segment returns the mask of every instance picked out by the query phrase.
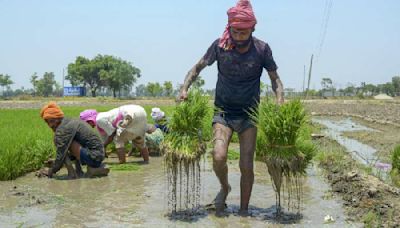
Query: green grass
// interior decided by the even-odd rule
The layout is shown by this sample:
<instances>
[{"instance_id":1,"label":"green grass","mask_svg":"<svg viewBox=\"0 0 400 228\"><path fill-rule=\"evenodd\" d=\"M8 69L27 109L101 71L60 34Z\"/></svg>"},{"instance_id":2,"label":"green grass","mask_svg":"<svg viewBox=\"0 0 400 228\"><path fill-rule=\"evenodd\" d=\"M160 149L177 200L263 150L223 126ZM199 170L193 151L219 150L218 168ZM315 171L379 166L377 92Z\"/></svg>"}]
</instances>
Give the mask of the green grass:
<instances>
[{"instance_id":1,"label":"green grass","mask_svg":"<svg viewBox=\"0 0 400 228\"><path fill-rule=\"evenodd\" d=\"M239 160L240 158L240 153L237 151L236 150L228 149L228 160Z\"/></svg>"},{"instance_id":2,"label":"green grass","mask_svg":"<svg viewBox=\"0 0 400 228\"><path fill-rule=\"evenodd\" d=\"M399 145L397 146L396 146L392 153L392 169L390 173L390 174L393 184L397 186L398 187L400 187L400 145Z\"/></svg>"},{"instance_id":3,"label":"green grass","mask_svg":"<svg viewBox=\"0 0 400 228\"><path fill-rule=\"evenodd\" d=\"M395 169L400 170L400 145L396 146L392 153L392 165L393 169Z\"/></svg>"},{"instance_id":4,"label":"green grass","mask_svg":"<svg viewBox=\"0 0 400 228\"><path fill-rule=\"evenodd\" d=\"M53 143L53 134L51 130L39 116L40 109L24 109L12 110L6 109L0 111L0 180L12 180L29 172L37 170L43 166L43 161L47 160L49 156L55 156L55 149ZM95 109L99 111L107 111L120 105L116 104L113 106L107 106L65 107L61 107L66 117L79 118L79 113L86 109ZM168 117L172 112L173 106L158 106L165 112ZM150 115L152 106L144 106L148 116L149 123L154 123Z\"/></svg>"},{"instance_id":5,"label":"green grass","mask_svg":"<svg viewBox=\"0 0 400 228\"><path fill-rule=\"evenodd\" d=\"M110 164L108 165L111 171L136 171L140 169L140 166L136 163L127 163L123 164Z\"/></svg>"}]
</instances>

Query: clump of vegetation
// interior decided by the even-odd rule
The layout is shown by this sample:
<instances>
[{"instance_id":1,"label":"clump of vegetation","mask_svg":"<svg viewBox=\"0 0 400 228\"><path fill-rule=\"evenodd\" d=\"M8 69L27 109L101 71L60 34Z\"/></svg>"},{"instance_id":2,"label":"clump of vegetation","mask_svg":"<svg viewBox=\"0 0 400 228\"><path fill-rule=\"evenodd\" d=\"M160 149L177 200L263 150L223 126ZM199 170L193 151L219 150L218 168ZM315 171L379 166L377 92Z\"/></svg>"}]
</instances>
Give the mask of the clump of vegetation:
<instances>
[{"instance_id":1,"label":"clump of vegetation","mask_svg":"<svg viewBox=\"0 0 400 228\"><path fill-rule=\"evenodd\" d=\"M276 194L277 211L279 215L281 211L281 192L287 192L287 199L288 209L295 209L299 210L302 196L302 187L301 178L305 173L307 167L315 154L315 147L311 141L311 136L307 121L306 114L302 103L298 100L291 101L279 106L271 100L265 100L260 103L258 110L252 117L257 124L258 128L256 151L257 158L265 162L272 180L273 186ZM295 201L291 200L294 196Z\"/></svg>"},{"instance_id":2,"label":"clump of vegetation","mask_svg":"<svg viewBox=\"0 0 400 228\"><path fill-rule=\"evenodd\" d=\"M12 180L27 173L38 169L43 166L43 162L55 153L53 144L51 131L39 116L37 110L1 110L0 113L0 164L0 181L7 180Z\"/></svg>"},{"instance_id":3,"label":"clump of vegetation","mask_svg":"<svg viewBox=\"0 0 400 228\"><path fill-rule=\"evenodd\" d=\"M201 95L199 91L193 90L188 94L188 100L181 103L176 106L169 123L170 133L166 135L162 145L162 152L164 155L166 172L168 181L169 197L168 203L169 209L172 214L179 212L183 212L186 214L191 214L195 213L200 203L200 161L202 156L206 151L206 144L203 135L203 131L208 123L204 119L208 117L211 109L208 104L208 99Z\"/></svg>"},{"instance_id":4,"label":"clump of vegetation","mask_svg":"<svg viewBox=\"0 0 400 228\"><path fill-rule=\"evenodd\" d=\"M228 149L228 160L239 160L240 158L240 152L232 149Z\"/></svg>"},{"instance_id":5,"label":"clump of vegetation","mask_svg":"<svg viewBox=\"0 0 400 228\"><path fill-rule=\"evenodd\" d=\"M140 169L140 166L138 164L134 163L126 163L124 164L109 164L109 167L111 171L136 171Z\"/></svg>"},{"instance_id":6,"label":"clump of vegetation","mask_svg":"<svg viewBox=\"0 0 400 228\"><path fill-rule=\"evenodd\" d=\"M390 173L392 181L396 186L400 186L400 145L397 145L393 151L392 156L392 169Z\"/></svg>"}]
</instances>

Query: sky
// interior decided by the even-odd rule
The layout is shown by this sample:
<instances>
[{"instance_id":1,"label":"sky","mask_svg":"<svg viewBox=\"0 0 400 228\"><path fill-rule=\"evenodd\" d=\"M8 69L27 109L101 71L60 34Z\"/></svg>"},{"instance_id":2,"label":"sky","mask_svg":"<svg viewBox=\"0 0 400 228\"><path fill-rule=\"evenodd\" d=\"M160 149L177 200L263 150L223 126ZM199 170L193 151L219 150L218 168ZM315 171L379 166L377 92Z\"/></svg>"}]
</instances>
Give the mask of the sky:
<instances>
[{"instance_id":1,"label":"sky","mask_svg":"<svg viewBox=\"0 0 400 228\"><path fill-rule=\"evenodd\" d=\"M13 88L31 88L30 77L35 71L41 76L46 72L55 72L57 82L62 83L63 70L79 56L91 58L99 54L116 56L128 61L141 70L142 76L135 85L156 82L172 81L174 85L183 82L187 72L204 54L213 41L221 36L227 22L226 10L235 5L236 0L100 0L0 0L0 74L9 74L14 82ZM278 72L285 87L301 90L303 86L304 65L308 69L311 55L314 54L311 88L317 89L321 87L321 78L330 77L337 88L342 88L351 83L358 86L362 82L377 84L389 82L393 76L400 75L400 0L281 0L277 1L265 0L251 0L258 22L253 35L269 44L278 67ZM217 68L215 64L204 69L200 74L205 81L205 88L210 89L214 88L217 80ZM271 84L265 71L262 76L262 81Z\"/></svg>"}]
</instances>

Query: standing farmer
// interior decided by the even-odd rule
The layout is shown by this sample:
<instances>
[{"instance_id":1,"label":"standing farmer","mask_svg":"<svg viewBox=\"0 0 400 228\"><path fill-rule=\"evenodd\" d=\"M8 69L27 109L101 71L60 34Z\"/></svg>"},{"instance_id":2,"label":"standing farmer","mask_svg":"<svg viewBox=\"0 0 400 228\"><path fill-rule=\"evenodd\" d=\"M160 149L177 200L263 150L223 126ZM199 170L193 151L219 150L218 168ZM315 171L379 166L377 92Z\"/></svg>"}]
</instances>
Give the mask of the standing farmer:
<instances>
[{"instance_id":1,"label":"standing farmer","mask_svg":"<svg viewBox=\"0 0 400 228\"><path fill-rule=\"evenodd\" d=\"M104 159L104 152L101 140L83 121L74 119L64 118L64 114L61 109L57 106L55 102L51 102L43 107L40 114L42 118L54 132L54 141L56 148L56 158L51 168L47 170L42 170L41 173L51 178L53 175L61 169L64 163L68 165L70 156L75 159L77 168L80 172L80 164L87 165L87 176L100 176L108 174L109 170L103 166L102 162Z\"/></svg>"},{"instance_id":2,"label":"standing farmer","mask_svg":"<svg viewBox=\"0 0 400 228\"><path fill-rule=\"evenodd\" d=\"M113 141L115 144L120 163L126 163L126 157L125 144L132 141L135 146L139 148L145 163L149 163L149 152L145 142L145 135L147 128L147 114L143 107L136 105L124 105L106 112L101 112L99 113L95 110L86 110L80 113L80 119L85 121L93 127L96 127L104 140L104 148Z\"/></svg>"},{"instance_id":3,"label":"standing farmer","mask_svg":"<svg viewBox=\"0 0 400 228\"><path fill-rule=\"evenodd\" d=\"M248 113L253 109L257 108L260 98L260 79L264 67L267 71L274 91L279 104L283 103L283 85L277 73L277 66L273 58L271 49L268 44L256 38L251 34L255 31L256 20L249 0L239 0L236 6L228 9L228 23L222 37L213 42L205 54L195 66L188 72L179 96L180 100L186 100L189 87L203 69L217 61L218 67L218 80L216 86L215 105L217 110L214 115L213 120L214 147L213 154L213 169L222 186L214 201L216 209L216 215L223 215L226 199L231 189L228 180L227 153L232 134L235 130L238 134L240 144L241 198L239 215L248 216L248 207L254 180L253 164L257 130Z\"/></svg>"}]
</instances>

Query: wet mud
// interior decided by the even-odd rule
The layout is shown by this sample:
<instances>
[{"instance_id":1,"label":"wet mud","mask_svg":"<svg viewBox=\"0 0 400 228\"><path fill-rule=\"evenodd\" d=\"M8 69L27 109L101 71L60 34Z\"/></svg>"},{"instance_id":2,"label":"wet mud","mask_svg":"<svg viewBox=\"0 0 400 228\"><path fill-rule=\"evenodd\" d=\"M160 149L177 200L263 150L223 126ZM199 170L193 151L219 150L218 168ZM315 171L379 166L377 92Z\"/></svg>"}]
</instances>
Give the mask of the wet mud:
<instances>
[{"instance_id":1,"label":"wet mud","mask_svg":"<svg viewBox=\"0 0 400 228\"><path fill-rule=\"evenodd\" d=\"M17 226L28 227L34 226L47 227L152 227L185 227L193 225L199 227L265 227L266 225L281 226L285 224L302 227L319 227L327 222L323 219L328 215L334 217L333 227L358 226L347 221L339 199L324 197L330 193L329 186L325 182L319 169L315 167L308 169L308 175L304 181L304 199L301 206L301 214L286 212L280 219L276 219L275 196L265 163L255 162L255 182L250 203L251 217L242 217L238 216L240 201L240 173L237 161L229 163L229 179L232 189L227 199L227 207L228 216L221 218L215 216L214 211L206 209L205 205L212 202L219 189L219 185L208 161L201 165L202 180L199 213L190 217L168 216L168 199L167 182L164 171L161 157L153 157L149 165L142 165L138 171L111 172L108 177L89 179L68 180L38 179L31 173L14 181L2 182L0 188L0 227L13 227Z\"/></svg>"},{"instance_id":2,"label":"wet mud","mask_svg":"<svg viewBox=\"0 0 400 228\"><path fill-rule=\"evenodd\" d=\"M369 175L364 172L357 170L357 166L349 155L343 157L341 161L336 161L333 159L329 159L319 165L326 171L327 178L332 188L333 195L339 195L344 201L346 212L351 220L363 222L366 227L400 227L400 200L400 193L399 189L384 183L374 176ZM325 146L331 142L324 142ZM321 141L328 139L319 139Z\"/></svg>"},{"instance_id":3,"label":"wet mud","mask_svg":"<svg viewBox=\"0 0 400 228\"><path fill-rule=\"evenodd\" d=\"M375 133L379 130L366 127L356 123L348 118L328 118L320 117L318 118L313 118L313 122L319 123L327 128L322 131L327 137L318 139L317 143L323 145L321 149L333 151L333 157L322 160L320 166L325 170L333 192L341 196L344 201L348 215L358 221L362 221L366 226L377 227L400 227L400 190L386 183L391 183L388 174L389 169L382 169L376 164L382 164L374 148L356 140L347 138L344 133L364 132ZM368 166L370 169L363 168Z\"/></svg>"}]
</instances>

